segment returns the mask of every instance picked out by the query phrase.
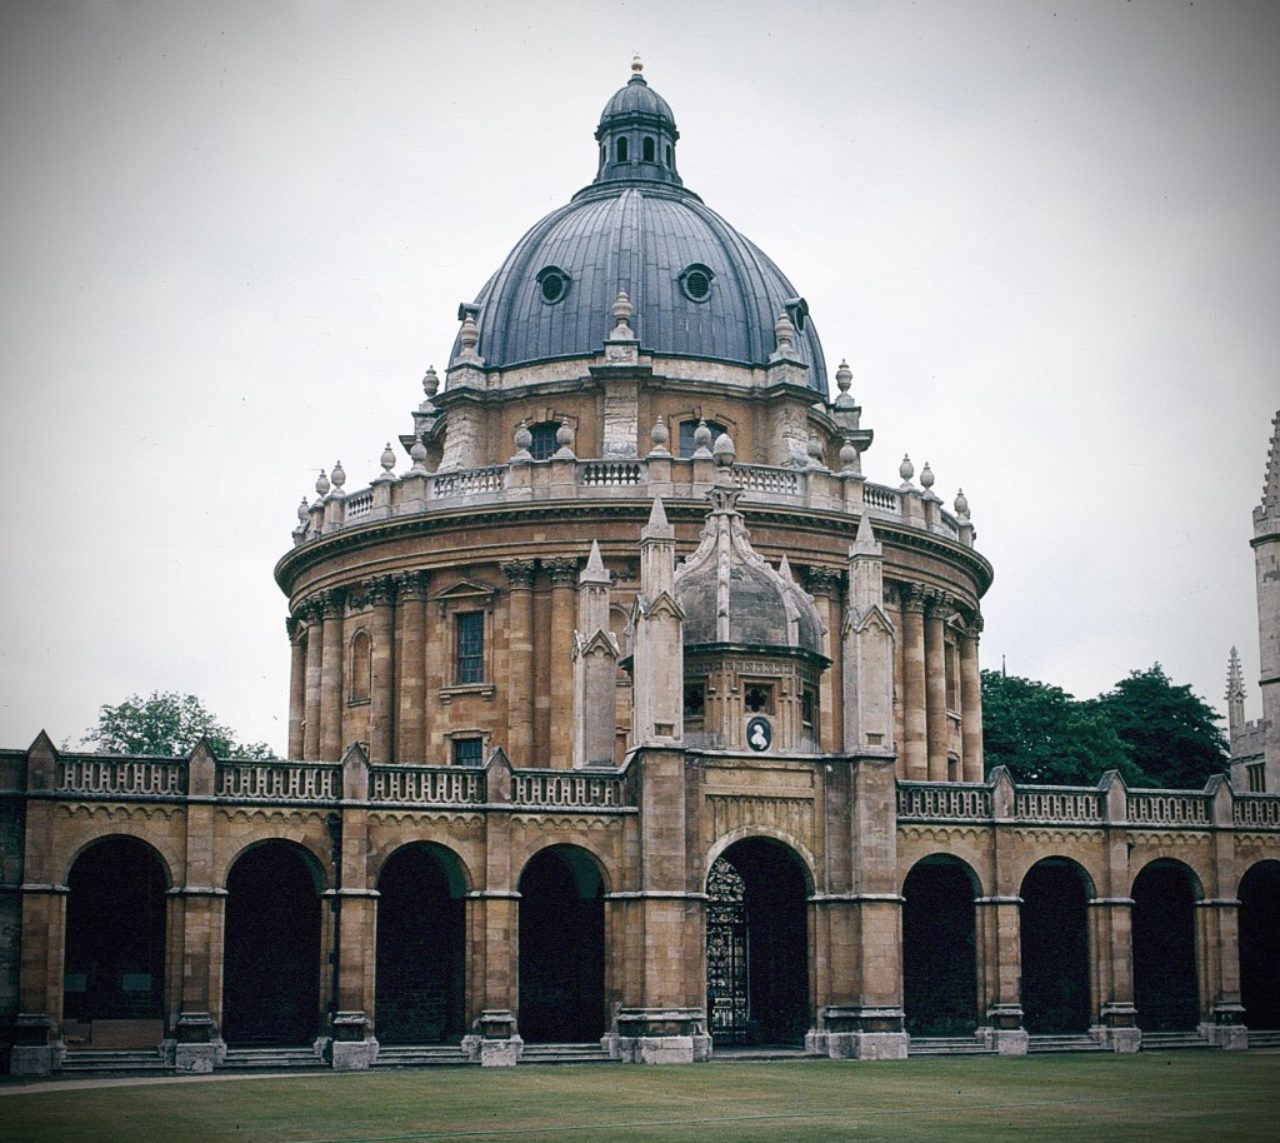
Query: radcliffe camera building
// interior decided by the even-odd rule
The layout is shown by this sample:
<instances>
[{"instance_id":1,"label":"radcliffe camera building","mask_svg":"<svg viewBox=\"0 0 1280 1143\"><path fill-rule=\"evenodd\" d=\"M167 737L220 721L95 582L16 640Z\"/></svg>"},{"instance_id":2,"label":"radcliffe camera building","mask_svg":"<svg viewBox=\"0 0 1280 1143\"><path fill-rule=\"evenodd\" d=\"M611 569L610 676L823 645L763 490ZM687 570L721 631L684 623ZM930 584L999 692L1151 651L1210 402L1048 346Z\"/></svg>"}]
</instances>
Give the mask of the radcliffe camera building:
<instances>
[{"instance_id":1,"label":"radcliffe camera building","mask_svg":"<svg viewBox=\"0 0 1280 1143\"><path fill-rule=\"evenodd\" d=\"M1113 773L1091 788L1021 787L983 763L979 651L982 597L993 581L961 491L946 506L929 467L893 457L880 484L863 471L873 440L842 363L832 379L807 301L768 257L682 184L675 117L636 64L595 129L595 179L527 232L460 316L445 375L427 370L424 399L376 474L323 473L274 572L288 601L291 666L287 760L127 758L58 751L43 732L29 749L0 752L0 1020L14 1074L145 1066L190 1071L294 1062L353 1068L439 1061L501 1065L546 1058L692 1063L732 1046L777 1045L835 1058L890 1058L929 1052L1280 1043L1280 576L1280 443L1275 441L1256 529L1265 718L1254 726L1232 705L1237 768L1196 791L1131 790Z\"/></svg>"}]
</instances>

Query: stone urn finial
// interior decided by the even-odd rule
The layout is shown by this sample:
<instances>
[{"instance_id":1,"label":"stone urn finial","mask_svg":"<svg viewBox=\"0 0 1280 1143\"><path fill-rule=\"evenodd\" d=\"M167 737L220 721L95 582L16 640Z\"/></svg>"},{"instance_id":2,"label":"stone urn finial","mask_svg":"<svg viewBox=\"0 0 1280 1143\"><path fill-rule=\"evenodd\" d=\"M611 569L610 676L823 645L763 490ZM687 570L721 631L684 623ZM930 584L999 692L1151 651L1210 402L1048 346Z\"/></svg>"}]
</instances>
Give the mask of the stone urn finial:
<instances>
[{"instance_id":1,"label":"stone urn finial","mask_svg":"<svg viewBox=\"0 0 1280 1143\"><path fill-rule=\"evenodd\" d=\"M629 325L634 309L625 290L620 289L612 305L611 310L615 323L615 327L610 336L612 340L633 340L635 335Z\"/></svg>"},{"instance_id":2,"label":"stone urn finial","mask_svg":"<svg viewBox=\"0 0 1280 1143\"><path fill-rule=\"evenodd\" d=\"M340 460L336 460L331 470L331 478L336 493L341 493L346 481L346 474L344 469Z\"/></svg>"},{"instance_id":3,"label":"stone urn finial","mask_svg":"<svg viewBox=\"0 0 1280 1143\"><path fill-rule=\"evenodd\" d=\"M556 459L576 459L573 447L575 434L572 426L567 422L561 422L556 432L556 442L558 447L555 455Z\"/></svg>"},{"instance_id":4,"label":"stone urn finial","mask_svg":"<svg viewBox=\"0 0 1280 1143\"><path fill-rule=\"evenodd\" d=\"M935 481L935 477L930 466L929 462L926 461L920 475L920 483L927 493L930 491Z\"/></svg>"},{"instance_id":5,"label":"stone urn finial","mask_svg":"<svg viewBox=\"0 0 1280 1143\"><path fill-rule=\"evenodd\" d=\"M913 477L915 473L915 468L908 455L904 453L904 457L899 468L899 474L905 485L910 486Z\"/></svg>"},{"instance_id":6,"label":"stone urn finial","mask_svg":"<svg viewBox=\"0 0 1280 1143\"><path fill-rule=\"evenodd\" d=\"M428 401L432 400L439 390L439 379L433 365L429 365L423 377L422 385L425 396Z\"/></svg>"},{"instance_id":7,"label":"stone urn finial","mask_svg":"<svg viewBox=\"0 0 1280 1143\"><path fill-rule=\"evenodd\" d=\"M670 439L670 433L661 415L658 415L651 430L651 439L654 451L662 453L667 452Z\"/></svg>"},{"instance_id":8,"label":"stone urn finial","mask_svg":"<svg viewBox=\"0 0 1280 1143\"><path fill-rule=\"evenodd\" d=\"M474 316L468 312L463 319L459 334L459 340L463 355L474 356L479 339L479 331Z\"/></svg>"},{"instance_id":9,"label":"stone urn finial","mask_svg":"<svg viewBox=\"0 0 1280 1143\"><path fill-rule=\"evenodd\" d=\"M412 470L418 472L425 472L425 464L427 456L427 448L420 438L414 441L409 453L412 463Z\"/></svg>"},{"instance_id":10,"label":"stone urn finial","mask_svg":"<svg viewBox=\"0 0 1280 1143\"><path fill-rule=\"evenodd\" d=\"M732 439L727 432L722 432L716 437L712 452L714 463L721 468L731 468L736 458L736 447Z\"/></svg>"},{"instance_id":11,"label":"stone urn finial","mask_svg":"<svg viewBox=\"0 0 1280 1143\"><path fill-rule=\"evenodd\" d=\"M315 490L318 496L322 498L328 495L331 488L330 482L325 470L321 468L315 484Z\"/></svg>"},{"instance_id":12,"label":"stone urn finial","mask_svg":"<svg viewBox=\"0 0 1280 1143\"><path fill-rule=\"evenodd\" d=\"M305 529L309 524L310 517L309 506L307 498L303 496L297 510L297 516L300 528Z\"/></svg>"},{"instance_id":13,"label":"stone urn finial","mask_svg":"<svg viewBox=\"0 0 1280 1143\"><path fill-rule=\"evenodd\" d=\"M777 355L785 357L791 354L794 348L795 327L791 319L785 311L781 312L775 325L775 332Z\"/></svg>"},{"instance_id":14,"label":"stone urn finial","mask_svg":"<svg viewBox=\"0 0 1280 1143\"><path fill-rule=\"evenodd\" d=\"M970 517L969 503L964 493L963 489L959 489L954 501L954 509L958 518L963 521L968 521Z\"/></svg>"},{"instance_id":15,"label":"stone urn finial","mask_svg":"<svg viewBox=\"0 0 1280 1143\"><path fill-rule=\"evenodd\" d=\"M395 464L395 454L388 440L380 457L380 463L384 473L390 474Z\"/></svg>"},{"instance_id":16,"label":"stone urn finial","mask_svg":"<svg viewBox=\"0 0 1280 1143\"><path fill-rule=\"evenodd\" d=\"M533 459L529 450L532 443L532 433L523 419L514 430L513 439L516 451L512 459L513 463L527 463Z\"/></svg>"},{"instance_id":17,"label":"stone urn finial","mask_svg":"<svg viewBox=\"0 0 1280 1143\"><path fill-rule=\"evenodd\" d=\"M822 443L816 433L810 433L806 446L809 467L822 467L824 451Z\"/></svg>"},{"instance_id":18,"label":"stone urn finial","mask_svg":"<svg viewBox=\"0 0 1280 1143\"><path fill-rule=\"evenodd\" d=\"M712 433L704 418L700 418L694 433L694 458L706 458L711 455L710 448L712 441Z\"/></svg>"}]
</instances>

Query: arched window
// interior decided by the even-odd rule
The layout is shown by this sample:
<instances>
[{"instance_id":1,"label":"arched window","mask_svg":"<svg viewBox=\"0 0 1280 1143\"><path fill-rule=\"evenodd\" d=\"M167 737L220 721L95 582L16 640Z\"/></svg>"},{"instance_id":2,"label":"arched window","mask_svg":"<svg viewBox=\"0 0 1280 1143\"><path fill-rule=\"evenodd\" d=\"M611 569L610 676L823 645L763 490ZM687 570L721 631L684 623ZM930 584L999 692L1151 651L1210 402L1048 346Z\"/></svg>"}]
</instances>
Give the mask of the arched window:
<instances>
[{"instance_id":1,"label":"arched window","mask_svg":"<svg viewBox=\"0 0 1280 1143\"><path fill-rule=\"evenodd\" d=\"M371 641L367 631L359 630L353 638L351 646L349 702L354 703L367 702L370 698L371 674Z\"/></svg>"},{"instance_id":2,"label":"arched window","mask_svg":"<svg viewBox=\"0 0 1280 1143\"><path fill-rule=\"evenodd\" d=\"M668 168L672 168L672 150L669 144L665 148L665 164Z\"/></svg>"},{"instance_id":3,"label":"arched window","mask_svg":"<svg viewBox=\"0 0 1280 1143\"><path fill-rule=\"evenodd\" d=\"M625 137L617 139L615 150L616 161L620 162L624 162L628 161L628 141Z\"/></svg>"},{"instance_id":4,"label":"arched window","mask_svg":"<svg viewBox=\"0 0 1280 1143\"><path fill-rule=\"evenodd\" d=\"M655 140L651 137L646 137L643 139L642 150L643 161L648 162L655 162Z\"/></svg>"},{"instance_id":5,"label":"arched window","mask_svg":"<svg viewBox=\"0 0 1280 1143\"><path fill-rule=\"evenodd\" d=\"M529 452L535 460L544 460L549 458L556 452L558 447L556 437L561 423L553 421L545 421L536 423L530 427L531 442L529 448Z\"/></svg>"}]
</instances>

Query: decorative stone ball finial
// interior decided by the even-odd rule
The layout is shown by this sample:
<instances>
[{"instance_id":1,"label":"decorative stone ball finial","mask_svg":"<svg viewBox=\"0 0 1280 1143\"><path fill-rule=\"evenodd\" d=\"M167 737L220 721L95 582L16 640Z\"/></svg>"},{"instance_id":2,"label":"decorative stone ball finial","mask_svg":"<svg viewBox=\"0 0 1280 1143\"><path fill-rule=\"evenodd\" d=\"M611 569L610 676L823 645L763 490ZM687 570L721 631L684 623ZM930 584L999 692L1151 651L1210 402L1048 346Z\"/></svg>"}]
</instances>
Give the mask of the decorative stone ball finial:
<instances>
[{"instance_id":1,"label":"decorative stone ball finial","mask_svg":"<svg viewBox=\"0 0 1280 1143\"><path fill-rule=\"evenodd\" d=\"M694 433L695 456L707 457L710 453L710 446L712 442L712 434L704 418L700 418Z\"/></svg>"},{"instance_id":2,"label":"decorative stone ball finial","mask_svg":"<svg viewBox=\"0 0 1280 1143\"><path fill-rule=\"evenodd\" d=\"M899 474L904 483L909 485L915 473L915 468L908 455L904 453L904 457L899 469Z\"/></svg>"},{"instance_id":3,"label":"decorative stone ball finial","mask_svg":"<svg viewBox=\"0 0 1280 1143\"><path fill-rule=\"evenodd\" d=\"M655 451L663 452L667 451L670 439L670 433L662 417L658 415L651 430L651 439Z\"/></svg>"},{"instance_id":4,"label":"decorative stone ball finial","mask_svg":"<svg viewBox=\"0 0 1280 1143\"><path fill-rule=\"evenodd\" d=\"M795 333L795 326L784 310L779 316L774 328L778 354L784 356L792 351Z\"/></svg>"},{"instance_id":5,"label":"decorative stone ball finial","mask_svg":"<svg viewBox=\"0 0 1280 1143\"><path fill-rule=\"evenodd\" d=\"M297 516L300 527L305 528L309 525L310 514L309 513L309 506L307 498L303 496L297 510Z\"/></svg>"},{"instance_id":6,"label":"decorative stone ball finial","mask_svg":"<svg viewBox=\"0 0 1280 1143\"><path fill-rule=\"evenodd\" d=\"M956 514L959 519L966 521L970 519L970 512L968 500L963 491L963 489L959 489L954 501L954 509Z\"/></svg>"},{"instance_id":7,"label":"decorative stone ball finial","mask_svg":"<svg viewBox=\"0 0 1280 1143\"><path fill-rule=\"evenodd\" d=\"M840 391L841 395L847 395L851 387L852 379L852 373L846 360L842 359L840 364L836 372L836 378L837 386Z\"/></svg>"},{"instance_id":8,"label":"decorative stone ball finial","mask_svg":"<svg viewBox=\"0 0 1280 1143\"><path fill-rule=\"evenodd\" d=\"M556 432L556 439L557 447L556 457L562 459L574 459L575 455L573 451L574 431L571 425L567 422L561 422Z\"/></svg>"},{"instance_id":9,"label":"decorative stone ball finial","mask_svg":"<svg viewBox=\"0 0 1280 1143\"><path fill-rule=\"evenodd\" d=\"M321 469L318 476L315 484L315 488L317 495L323 498L330 492L331 485L325 470Z\"/></svg>"},{"instance_id":10,"label":"decorative stone ball finial","mask_svg":"<svg viewBox=\"0 0 1280 1143\"><path fill-rule=\"evenodd\" d=\"M525 421L522 420L514 431L514 443L518 454L521 453L527 453L532 443L532 434Z\"/></svg>"},{"instance_id":11,"label":"decorative stone ball finial","mask_svg":"<svg viewBox=\"0 0 1280 1143\"><path fill-rule=\"evenodd\" d=\"M336 460L331 470L331 478L336 490L340 493L346 481L346 474L344 469L340 460Z\"/></svg>"},{"instance_id":12,"label":"decorative stone ball finial","mask_svg":"<svg viewBox=\"0 0 1280 1143\"><path fill-rule=\"evenodd\" d=\"M722 432L716 437L713 448L713 458L716 465L722 468L729 468L733 465L736 458L736 447L728 433Z\"/></svg>"},{"instance_id":13,"label":"decorative stone ball finial","mask_svg":"<svg viewBox=\"0 0 1280 1143\"><path fill-rule=\"evenodd\" d=\"M632 339L634 334L629 325L629 321L634 311L633 307L625 290L619 290L611 308L612 315L615 321L615 327L611 335L611 339Z\"/></svg>"},{"instance_id":14,"label":"decorative stone ball finial","mask_svg":"<svg viewBox=\"0 0 1280 1143\"><path fill-rule=\"evenodd\" d=\"M380 457L380 464L385 473L390 474L395 464L395 454L388 440Z\"/></svg>"},{"instance_id":15,"label":"decorative stone ball finial","mask_svg":"<svg viewBox=\"0 0 1280 1143\"><path fill-rule=\"evenodd\" d=\"M631 66L632 73L640 74L643 70L643 63L638 52L633 55Z\"/></svg>"},{"instance_id":16,"label":"decorative stone ball finial","mask_svg":"<svg viewBox=\"0 0 1280 1143\"><path fill-rule=\"evenodd\" d=\"M432 400L439 390L439 378L433 366L429 365L424 375L422 382L422 387L427 400Z\"/></svg>"},{"instance_id":17,"label":"decorative stone ball finial","mask_svg":"<svg viewBox=\"0 0 1280 1143\"><path fill-rule=\"evenodd\" d=\"M474 355L479 339L479 331L473 315L468 312L463 319L459 335L459 339L463 354Z\"/></svg>"},{"instance_id":18,"label":"decorative stone ball finial","mask_svg":"<svg viewBox=\"0 0 1280 1143\"><path fill-rule=\"evenodd\" d=\"M842 470L848 472L856 472L859 468L859 454L855 445L850 441L846 440L841 447L839 455Z\"/></svg>"},{"instance_id":19,"label":"decorative stone ball finial","mask_svg":"<svg viewBox=\"0 0 1280 1143\"><path fill-rule=\"evenodd\" d=\"M410 456L413 470L420 472L425 471L425 463L427 456L427 449L421 439L416 439L410 449Z\"/></svg>"},{"instance_id":20,"label":"decorative stone ball finial","mask_svg":"<svg viewBox=\"0 0 1280 1143\"><path fill-rule=\"evenodd\" d=\"M816 433L811 433L807 442L806 449L810 466L822 466L823 460L823 445Z\"/></svg>"},{"instance_id":21,"label":"decorative stone ball finial","mask_svg":"<svg viewBox=\"0 0 1280 1143\"><path fill-rule=\"evenodd\" d=\"M935 482L935 478L930 466L929 462L926 461L920 475L920 482L926 492L930 490Z\"/></svg>"}]
</instances>

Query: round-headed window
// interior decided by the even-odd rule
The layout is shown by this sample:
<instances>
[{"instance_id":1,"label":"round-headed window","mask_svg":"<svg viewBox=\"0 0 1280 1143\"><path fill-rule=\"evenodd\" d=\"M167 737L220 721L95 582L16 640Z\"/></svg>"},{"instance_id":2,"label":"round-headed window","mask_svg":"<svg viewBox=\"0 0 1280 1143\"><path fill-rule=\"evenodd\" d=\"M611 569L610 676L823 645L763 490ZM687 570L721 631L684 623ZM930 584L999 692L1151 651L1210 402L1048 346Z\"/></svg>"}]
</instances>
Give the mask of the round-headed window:
<instances>
[{"instance_id":1,"label":"round-headed window","mask_svg":"<svg viewBox=\"0 0 1280 1143\"><path fill-rule=\"evenodd\" d=\"M567 274L556 266L547 266L538 273L537 280L541 299L548 304L554 304L562 300L566 295L569 289L571 280Z\"/></svg>"},{"instance_id":2,"label":"round-headed window","mask_svg":"<svg viewBox=\"0 0 1280 1143\"><path fill-rule=\"evenodd\" d=\"M687 298L695 302L704 302L709 298L715 275L708 267L702 264L695 263L689 266L679 275L678 280L681 290Z\"/></svg>"}]
</instances>

